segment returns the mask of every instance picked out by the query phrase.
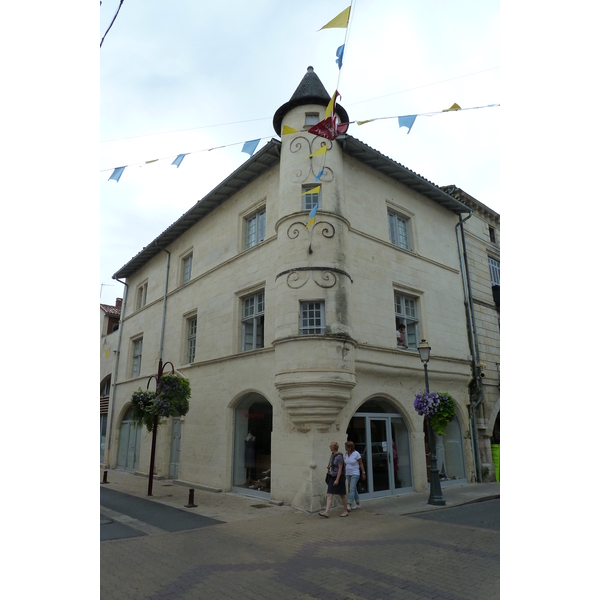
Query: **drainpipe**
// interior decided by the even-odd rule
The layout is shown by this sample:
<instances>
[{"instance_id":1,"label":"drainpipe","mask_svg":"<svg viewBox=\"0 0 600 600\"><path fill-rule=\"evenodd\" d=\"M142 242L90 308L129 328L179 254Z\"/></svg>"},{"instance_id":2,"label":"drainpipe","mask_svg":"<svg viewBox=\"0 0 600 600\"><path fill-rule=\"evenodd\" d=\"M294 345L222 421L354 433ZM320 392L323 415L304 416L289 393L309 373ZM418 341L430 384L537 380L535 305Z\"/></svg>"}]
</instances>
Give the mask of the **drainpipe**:
<instances>
[{"instance_id":1,"label":"drainpipe","mask_svg":"<svg viewBox=\"0 0 600 600\"><path fill-rule=\"evenodd\" d=\"M123 323L127 298L128 284L114 277L113 278L124 285L124 291L120 317L118 343L116 353L114 375L111 387L111 396L109 399L109 403L111 407L110 416L110 423L107 438L107 446L105 450L105 456L106 458L105 465L110 466L110 452L112 436L115 398L118 373L118 369L123 328Z\"/></svg>"},{"instance_id":2,"label":"drainpipe","mask_svg":"<svg viewBox=\"0 0 600 600\"><path fill-rule=\"evenodd\" d=\"M473 215L471 210L468 216L464 220L459 214L459 221L456 226L457 244L462 275L463 283L463 289L465 300L465 307L469 340L469 344L471 351L471 364L473 376L475 380L477 388L477 397L474 402L471 396L470 409L470 425L472 444L472 448L476 473L476 478L478 483L482 482L481 471L481 465L477 430L476 411L483 399L483 393L479 366L479 352L475 319L472 299L472 295L464 229L464 223ZM459 236L459 226L461 233L460 238Z\"/></svg>"},{"instance_id":3,"label":"drainpipe","mask_svg":"<svg viewBox=\"0 0 600 600\"><path fill-rule=\"evenodd\" d=\"M170 252L163 248L161 248L155 243L156 246L167 253L167 261L165 277L165 283L163 303L163 308L161 328L161 334L159 350L159 365L162 360L164 336L166 316L167 288L168 290L168 276L170 264Z\"/></svg>"}]
</instances>

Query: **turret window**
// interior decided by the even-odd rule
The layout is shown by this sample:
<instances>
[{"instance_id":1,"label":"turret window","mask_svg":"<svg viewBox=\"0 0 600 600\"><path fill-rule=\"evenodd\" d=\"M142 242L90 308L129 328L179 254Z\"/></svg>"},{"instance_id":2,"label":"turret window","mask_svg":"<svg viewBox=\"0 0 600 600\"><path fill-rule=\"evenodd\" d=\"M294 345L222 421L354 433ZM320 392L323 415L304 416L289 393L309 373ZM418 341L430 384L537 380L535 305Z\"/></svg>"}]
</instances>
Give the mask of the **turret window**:
<instances>
[{"instance_id":1,"label":"turret window","mask_svg":"<svg viewBox=\"0 0 600 600\"><path fill-rule=\"evenodd\" d=\"M314 113L310 112L312 113L306 113L305 118L305 126L307 127L311 127L315 125L319 122L319 113Z\"/></svg>"},{"instance_id":2,"label":"turret window","mask_svg":"<svg viewBox=\"0 0 600 600\"><path fill-rule=\"evenodd\" d=\"M302 185L302 210L310 210L316 206L321 209L321 186L314 184ZM313 189L317 189L317 191L309 194L304 193Z\"/></svg>"},{"instance_id":3,"label":"turret window","mask_svg":"<svg viewBox=\"0 0 600 600\"><path fill-rule=\"evenodd\" d=\"M316 335L325 333L325 317L324 302L301 302L300 327L300 335Z\"/></svg>"}]
</instances>

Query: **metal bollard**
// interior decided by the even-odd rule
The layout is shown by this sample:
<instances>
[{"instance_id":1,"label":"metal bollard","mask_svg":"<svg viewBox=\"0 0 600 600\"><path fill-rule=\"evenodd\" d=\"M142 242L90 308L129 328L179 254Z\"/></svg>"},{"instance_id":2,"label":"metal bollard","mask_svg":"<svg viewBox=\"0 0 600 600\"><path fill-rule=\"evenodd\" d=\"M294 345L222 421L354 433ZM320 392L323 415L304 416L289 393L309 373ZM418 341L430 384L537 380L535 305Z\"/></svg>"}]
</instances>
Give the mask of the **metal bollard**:
<instances>
[{"instance_id":1,"label":"metal bollard","mask_svg":"<svg viewBox=\"0 0 600 600\"><path fill-rule=\"evenodd\" d=\"M195 505L194 502L194 489L190 489L189 492L189 494L188 505L185 505L186 508L193 507L197 507L196 503Z\"/></svg>"},{"instance_id":2,"label":"metal bollard","mask_svg":"<svg viewBox=\"0 0 600 600\"><path fill-rule=\"evenodd\" d=\"M107 480L107 471L106 469L103 473L103 479L101 483L104 484L108 484L109 482Z\"/></svg>"}]
</instances>

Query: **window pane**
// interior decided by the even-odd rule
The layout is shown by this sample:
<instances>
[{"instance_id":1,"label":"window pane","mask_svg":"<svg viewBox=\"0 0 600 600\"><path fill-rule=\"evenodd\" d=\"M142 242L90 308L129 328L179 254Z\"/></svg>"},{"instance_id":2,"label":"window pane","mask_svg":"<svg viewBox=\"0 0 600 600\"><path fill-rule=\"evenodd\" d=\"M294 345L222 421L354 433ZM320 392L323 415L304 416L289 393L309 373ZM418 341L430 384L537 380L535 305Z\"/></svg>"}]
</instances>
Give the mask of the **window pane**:
<instances>
[{"instance_id":1,"label":"window pane","mask_svg":"<svg viewBox=\"0 0 600 600\"><path fill-rule=\"evenodd\" d=\"M243 323L243 349L244 351L253 349L254 331L254 319Z\"/></svg>"},{"instance_id":2,"label":"window pane","mask_svg":"<svg viewBox=\"0 0 600 600\"><path fill-rule=\"evenodd\" d=\"M191 278L192 260L192 255L190 255L184 259L183 270L183 283L184 283L188 282Z\"/></svg>"},{"instance_id":3,"label":"window pane","mask_svg":"<svg viewBox=\"0 0 600 600\"><path fill-rule=\"evenodd\" d=\"M492 285L500 285L500 263L496 260L492 258L488 258Z\"/></svg>"},{"instance_id":4,"label":"window pane","mask_svg":"<svg viewBox=\"0 0 600 600\"><path fill-rule=\"evenodd\" d=\"M245 318L251 317L254 313L254 301L255 299L253 295L252 297L244 299L244 303L243 316Z\"/></svg>"},{"instance_id":5,"label":"window pane","mask_svg":"<svg viewBox=\"0 0 600 600\"><path fill-rule=\"evenodd\" d=\"M195 357L196 342L196 338L195 337L188 340L188 363L192 363L194 361Z\"/></svg>"},{"instance_id":6,"label":"window pane","mask_svg":"<svg viewBox=\"0 0 600 600\"><path fill-rule=\"evenodd\" d=\"M301 304L301 334L319 334L323 333L322 318L322 303L306 302Z\"/></svg>"},{"instance_id":7,"label":"window pane","mask_svg":"<svg viewBox=\"0 0 600 600\"><path fill-rule=\"evenodd\" d=\"M256 244L256 223L257 221L256 216L247 220L246 229L246 249Z\"/></svg>"},{"instance_id":8,"label":"window pane","mask_svg":"<svg viewBox=\"0 0 600 600\"><path fill-rule=\"evenodd\" d=\"M388 219L390 238L391 243L397 246L407 249L409 248L408 239L407 221L392 213L388 213Z\"/></svg>"},{"instance_id":9,"label":"window pane","mask_svg":"<svg viewBox=\"0 0 600 600\"><path fill-rule=\"evenodd\" d=\"M320 206L320 190L319 192L308 194L302 195L302 210L310 210L316 206ZM311 184L309 185L302 185L302 191L303 193L316 187L317 187L317 184Z\"/></svg>"},{"instance_id":10,"label":"window pane","mask_svg":"<svg viewBox=\"0 0 600 600\"><path fill-rule=\"evenodd\" d=\"M266 215L265 210L258 215L258 241L263 241L265 237L266 217Z\"/></svg>"},{"instance_id":11,"label":"window pane","mask_svg":"<svg viewBox=\"0 0 600 600\"><path fill-rule=\"evenodd\" d=\"M388 213L388 220L390 240L392 244L397 245L397 239L395 223L395 216L390 213Z\"/></svg>"},{"instance_id":12,"label":"window pane","mask_svg":"<svg viewBox=\"0 0 600 600\"><path fill-rule=\"evenodd\" d=\"M396 217L398 232L398 246L408 249L408 241L407 228L406 221L398 217Z\"/></svg>"}]
</instances>

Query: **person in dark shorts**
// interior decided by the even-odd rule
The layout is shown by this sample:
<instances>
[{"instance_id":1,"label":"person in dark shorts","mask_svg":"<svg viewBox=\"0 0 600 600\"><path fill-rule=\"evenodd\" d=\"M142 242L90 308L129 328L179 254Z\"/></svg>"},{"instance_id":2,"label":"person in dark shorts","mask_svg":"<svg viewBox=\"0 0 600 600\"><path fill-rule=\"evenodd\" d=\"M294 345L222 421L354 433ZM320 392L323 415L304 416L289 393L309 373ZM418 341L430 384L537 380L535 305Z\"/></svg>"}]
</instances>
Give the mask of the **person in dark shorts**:
<instances>
[{"instance_id":1,"label":"person in dark shorts","mask_svg":"<svg viewBox=\"0 0 600 600\"><path fill-rule=\"evenodd\" d=\"M339 495L342 501L344 512L339 516L344 517L348 516L348 510L346 498L346 482L344 470L344 463L343 456L339 451L339 446L338 442L334 441L330 443L331 457L327 468L328 470L327 482L328 486L327 491L327 502L325 511L318 514L321 516L327 518L329 517L333 495Z\"/></svg>"}]
</instances>

